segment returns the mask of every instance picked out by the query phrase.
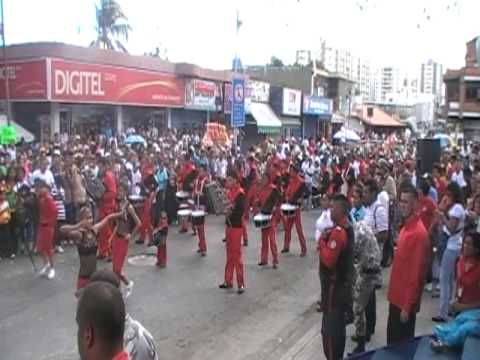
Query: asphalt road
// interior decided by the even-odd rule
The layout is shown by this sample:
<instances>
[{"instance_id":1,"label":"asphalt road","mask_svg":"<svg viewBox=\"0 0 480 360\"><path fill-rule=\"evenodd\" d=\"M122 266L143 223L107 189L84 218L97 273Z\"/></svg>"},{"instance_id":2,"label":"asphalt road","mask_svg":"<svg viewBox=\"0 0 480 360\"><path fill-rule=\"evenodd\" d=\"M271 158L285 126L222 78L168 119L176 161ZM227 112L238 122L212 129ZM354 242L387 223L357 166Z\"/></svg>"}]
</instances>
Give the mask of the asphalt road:
<instances>
[{"instance_id":1,"label":"asphalt road","mask_svg":"<svg viewBox=\"0 0 480 360\"><path fill-rule=\"evenodd\" d=\"M155 266L129 262L125 268L126 275L135 281L133 295L128 299L127 308L134 318L142 322L155 338L161 359L280 360L323 359L320 331L321 315L316 312L314 304L319 295L318 258L315 252L314 223L318 213L311 211L302 215L309 252L307 258L301 258L298 240L294 234L290 254L280 254L280 267L275 270L270 267L261 268L257 266L260 250L260 232L251 224L249 228L249 245L244 252L246 280L246 292L242 295L218 289L218 284L222 283L225 257L224 245L221 241L224 233L223 217L209 216L206 227L208 252L204 259L195 253L197 240L192 234L180 235L175 227L171 227L168 242L168 264L166 269L158 270ZM78 359L77 355L74 290L78 265L75 248L69 247L64 254L57 256L57 277L52 281L35 277L28 259L21 257L14 261L4 260L0 262L0 360L63 360ZM369 345L375 347L385 344L387 310L385 287L378 291L377 315L378 319L377 332ZM417 334L431 333L431 316L435 314L436 304L429 296L424 296L422 310L417 319ZM132 244L129 255L148 253L155 250ZM280 250L283 243L283 232L279 232L276 239ZM111 264L101 261L98 268L110 267ZM355 346L347 342L347 352ZM347 333L352 334L354 329L350 326Z\"/></svg>"}]
</instances>

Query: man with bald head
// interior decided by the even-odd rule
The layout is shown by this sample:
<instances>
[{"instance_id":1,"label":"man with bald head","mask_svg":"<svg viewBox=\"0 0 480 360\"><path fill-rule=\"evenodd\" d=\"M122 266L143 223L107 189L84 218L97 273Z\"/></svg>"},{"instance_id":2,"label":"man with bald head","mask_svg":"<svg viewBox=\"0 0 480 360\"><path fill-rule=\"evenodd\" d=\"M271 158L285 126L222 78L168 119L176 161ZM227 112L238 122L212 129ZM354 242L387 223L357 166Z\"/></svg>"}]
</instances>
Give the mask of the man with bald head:
<instances>
[{"instance_id":1,"label":"man with bald head","mask_svg":"<svg viewBox=\"0 0 480 360\"><path fill-rule=\"evenodd\" d=\"M120 290L113 285L105 282L95 282L84 288L80 296L77 306L76 320L78 325L77 337L79 354L81 360L128 360L128 355L123 349L123 343L125 320L125 306Z\"/></svg>"}]
</instances>

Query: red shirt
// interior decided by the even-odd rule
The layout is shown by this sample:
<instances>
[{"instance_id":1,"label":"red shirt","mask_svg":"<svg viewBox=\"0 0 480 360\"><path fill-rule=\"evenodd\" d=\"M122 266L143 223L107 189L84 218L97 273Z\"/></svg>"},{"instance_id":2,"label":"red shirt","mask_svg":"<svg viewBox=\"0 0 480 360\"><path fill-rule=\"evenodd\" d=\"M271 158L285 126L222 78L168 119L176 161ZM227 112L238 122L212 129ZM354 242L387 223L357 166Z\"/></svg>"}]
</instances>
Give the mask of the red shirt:
<instances>
[{"instance_id":1,"label":"red shirt","mask_svg":"<svg viewBox=\"0 0 480 360\"><path fill-rule=\"evenodd\" d=\"M426 230L429 231L433 221L437 207L433 199L429 196L423 196L418 199L416 211L423 223Z\"/></svg>"},{"instance_id":2,"label":"red shirt","mask_svg":"<svg viewBox=\"0 0 480 360\"><path fill-rule=\"evenodd\" d=\"M458 302L464 304L468 304L475 303L480 301L480 261L476 260L473 265L466 272L465 265L465 258L461 256L457 264L457 298Z\"/></svg>"},{"instance_id":3,"label":"red shirt","mask_svg":"<svg viewBox=\"0 0 480 360\"><path fill-rule=\"evenodd\" d=\"M348 237L346 232L344 228L338 225L323 234L319 241L318 246L318 250L321 263L329 269L333 269L334 268L341 253L347 246ZM346 219L343 220L342 225L346 224Z\"/></svg>"},{"instance_id":4,"label":"red shirt","mask_svg":"<svg viewBox=\"0 0 480 360\"><path fill-rule=\"evenodd\" d=\"M447 185L447 182L445 178L443 177L438 177L434 179L436 190L437 188L438 198L438 199L442 199L442 198L445 193Z\"/></svg>"},{"instance_id":5,"label":"red shirt","mask_svg":"<svg viewBox=\"0 0 480 360\"><path fill-rule=\"evenodd\" d=\"M414 214L407 219L399 233L392 267L388 292L388 301L392 304L409 314L413 311L417 311L422 292L430 246L428 234L421 220L418 215Z\"/></svg>"},{"instance_id":6,"label":"red shirt","mask_svg":"<svg viewBox=\"0 0 480 360\"><path fill-rule=\"evenodd\" d=\"M117 187L115 177L111 171L106 171L105 175L104 175L102 180L105 187L105 192L103 195L101 203L101 207L110 209L114 209L116 204L117 191Z\"/></svg>"},{"instance_id":7,"label":"red shirt","mask_svg":"<svg viewBox=\"0 0 480 360\"><path fill-rule=\"evenodd\" d=\"M38 221L41 226L45 226L54 227L57 221L58 211L55 202L50 194L48 194L39 197L39 217Z\"/></svg>"}]
</instances>

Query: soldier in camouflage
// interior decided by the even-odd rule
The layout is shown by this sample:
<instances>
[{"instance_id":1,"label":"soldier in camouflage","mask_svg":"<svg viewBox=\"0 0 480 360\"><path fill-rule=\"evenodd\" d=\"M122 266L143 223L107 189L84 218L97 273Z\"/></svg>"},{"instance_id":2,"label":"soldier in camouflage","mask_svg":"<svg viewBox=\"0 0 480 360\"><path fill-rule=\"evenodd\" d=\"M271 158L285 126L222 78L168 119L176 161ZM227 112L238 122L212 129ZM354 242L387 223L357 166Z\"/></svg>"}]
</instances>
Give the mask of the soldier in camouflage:
<instances>
[{"instance_id":1,"label":"soldier in camouflage","mask_svg":"<svg viewBox=\"0 0 480 360\"><path fill-rule=\"evenodd\" d=\"M381 254L379 246L375 236L369 225L364 221L359 221L353 225L355 237L354 254L354 261L356 277L354 289L354 304L353 308L354 314L354 322L356 333L352 339L356 341L358 345L353 351L353 353L365 352L365 343L369 341L371 334L366 334L366 324L365 309L372 293L375 289L375 286L378 282L378 277L381 275L380 270Z\"/></svg>"}]
</instances>

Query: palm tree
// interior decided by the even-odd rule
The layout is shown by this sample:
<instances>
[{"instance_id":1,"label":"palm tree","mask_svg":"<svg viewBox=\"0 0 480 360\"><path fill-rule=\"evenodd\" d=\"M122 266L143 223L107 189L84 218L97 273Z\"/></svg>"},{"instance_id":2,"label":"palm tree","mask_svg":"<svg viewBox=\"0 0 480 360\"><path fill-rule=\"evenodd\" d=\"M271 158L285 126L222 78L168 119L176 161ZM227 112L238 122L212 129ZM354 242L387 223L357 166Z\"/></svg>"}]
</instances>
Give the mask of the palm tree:
<instances>
[{"instance_id":1,"label":"palm tree","mask_svg":"<svg viewBox=\"0 0 480 360\"><path fill-rule=\"evenodd\" d=\"M97 35L97 39L93 41L90 45L92 47L128 52L123 44L118 38L121 37L128 41L128 37L129 33L132 29L128 23L128 19L121 8L121 6L114 0L100 0L100 6L96 5L96 17L97 23L96 27Z\"/></svg>"}]
</instances>

